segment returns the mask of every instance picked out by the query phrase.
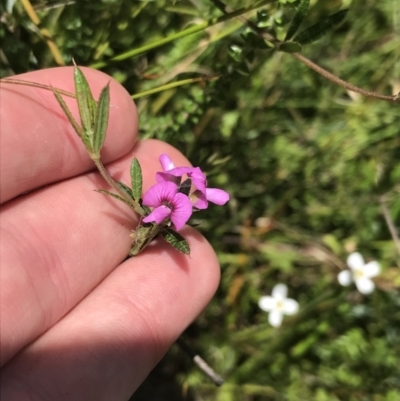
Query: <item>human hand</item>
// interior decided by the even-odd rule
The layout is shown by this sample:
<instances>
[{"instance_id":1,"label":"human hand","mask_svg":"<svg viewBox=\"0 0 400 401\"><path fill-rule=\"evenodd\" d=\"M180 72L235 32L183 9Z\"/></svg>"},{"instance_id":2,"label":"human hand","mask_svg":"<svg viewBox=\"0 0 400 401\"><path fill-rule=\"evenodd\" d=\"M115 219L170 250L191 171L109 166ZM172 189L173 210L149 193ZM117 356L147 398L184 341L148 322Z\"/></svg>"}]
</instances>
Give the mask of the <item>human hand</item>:
<instances>
[{"instance_id":1,"label":"human hand","mask_svg":"<svg viewBox=\"0 0 400 401\"><path fill-rule=\"evenodd\" d=\"M0 276L1 400L74 400L127 400L181 333L208 303L218 286L219 268L215 253L205 239L193 229L186 227L182 233L190 245L191 257L183 255L162 241L157 241L138 256L124 261L131 244L129 233L137 223L137 218L123 203L93 191L97 189L109 189L98 173L90 172L94 166L51 92L42 89L1 83L1 167ZM110 118L102 158L111 176L126 183L130 182L129 166L134 154L143 166L144 192L154 183L155 172L160 170L158 155L168 153L177 165L188 165L188 161L177 150L160 141L150 140L136 142L138 130L136 109L128 94L119 84L111 80L110 88L111 96ZM73 69L67 67L33 72L15 78L40 83L73 92ZM101 72L83 69L96 98L110 78ZM74 99L64 98L78 122L77 106Z\"/></svg>"}]
</instances>

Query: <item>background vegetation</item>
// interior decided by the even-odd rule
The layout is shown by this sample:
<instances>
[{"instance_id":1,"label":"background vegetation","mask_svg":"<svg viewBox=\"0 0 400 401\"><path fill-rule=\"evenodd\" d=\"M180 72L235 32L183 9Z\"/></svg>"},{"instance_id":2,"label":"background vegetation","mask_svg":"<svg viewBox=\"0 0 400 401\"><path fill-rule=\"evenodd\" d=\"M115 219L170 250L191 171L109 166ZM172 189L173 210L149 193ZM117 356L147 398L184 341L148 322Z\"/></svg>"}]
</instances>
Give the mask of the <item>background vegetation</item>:
<instances>
[{"instance_id":1,"label":"background vegetation","mask_svg":"<svg viewBox=\"0 0 400 401\"><path fill-rule=\"evenodd\" d=\"M218 389L200 373L178 347L174 347L131 400L187 400L232 401L240 400L400 401L400 246L389 226L400 227L400 119L399 104L365 97L345 90L316 73L289 54L275 50L240 21L231 19L130 57L129 52L224 14L209 0L174 1L84 0L64 4L52 1L32 2L37 17L36 21L27 1L10 2L1 9L1 77L77 60L77 64L100 68L123 84L132 95L176 81L192 78L205 79L137 99L142 138L159 138L173 144L207 172L210 186L224 187L233 197L227 208L212 207L194 222L214 246L221 262L222 282L213 302L185 334L186 339L227 381ZM343 24L319 40L303 47L302 54L347 81L365 89L389 95L400 92L400 3L396 0L313 0L300 31L343 9L350 9ZM367 297L359 294L354 286L345 288L338 285L337 274L346 267L347 255L357 249L366 259L379 261L383 271L375 280L377 290ZM299 1L277 0L245 15L267 32L283 40ZM300 313L286 318L279 329L269 326L267 314L256 305L261 296L269 294L276 283L287 283L290 297L300 302ZM233 10L254 4L256 0L228 1Z\"/></svg>"}]
</instances>

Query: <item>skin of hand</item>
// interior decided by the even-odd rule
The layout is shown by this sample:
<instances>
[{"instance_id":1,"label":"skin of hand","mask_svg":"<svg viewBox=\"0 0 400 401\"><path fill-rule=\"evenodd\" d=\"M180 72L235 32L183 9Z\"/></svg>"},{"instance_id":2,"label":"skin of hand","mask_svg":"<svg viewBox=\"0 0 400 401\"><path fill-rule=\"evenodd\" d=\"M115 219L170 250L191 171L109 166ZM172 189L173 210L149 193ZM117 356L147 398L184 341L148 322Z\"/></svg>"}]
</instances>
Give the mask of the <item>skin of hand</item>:
<instances>
[{"instance_id":1,"label":"skin of hand","mask_svg":"<svg viewBox=\"0 0 400 401\"><path fill-rule=\"evenodd\" d=\"M209 244L198 232L187 226L181 231L191 247L190 257L181 254L161 240L157 240L138 256L125 260L131 245L130 232L138 222L137 216L123 203L94 190L110 189L95 169L81 141L73 130L51 91L25 86L1 83L0 88L1 113L0 160L1 165L0 276L1 367L0 396L1 401L127 400L186 327L200 314L216 291L220 275L217 257ZM155 173L161 170L158 159L160 154L167 153L177 166L190 164L184 156L168 144L155 140L138 141L138 119L135 106L126 90L110 77L98 71L82 68L96 99L104 86L110 81L110 114L106 140L102 153L102 159L112 177L129 184L129 164L135 155L142 165L145 192L155 181ZM70 66L27 73L15 78L39 83L74 92L73 70ZM64 97L76 120L80 122L75 99Z\"/></svg>"}]
</instances>

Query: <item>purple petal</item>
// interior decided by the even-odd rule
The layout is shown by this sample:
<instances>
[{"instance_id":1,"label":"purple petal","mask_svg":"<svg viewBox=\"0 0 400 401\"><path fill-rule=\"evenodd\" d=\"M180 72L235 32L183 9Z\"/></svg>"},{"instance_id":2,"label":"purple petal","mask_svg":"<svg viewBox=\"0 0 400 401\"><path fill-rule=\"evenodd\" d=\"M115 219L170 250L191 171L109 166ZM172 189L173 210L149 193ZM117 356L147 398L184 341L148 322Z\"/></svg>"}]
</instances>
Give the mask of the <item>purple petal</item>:
<instances>
[{"instance_id":1,"label":"purple petal","mask_svg":"<svg viewBox=\"0 0 400 401\"><path fill-rule=\"evenodd\" d=\"M208 202L205 195L201 191L197 190L190 195L190 199L194 207L200 210L206 209L208 206Z\"/></svg>"},{"instance_id":2,"label":"purple petal","mask_svg":"<svg viewBox=\"0 0 400 401\"><path fill-rule=\"evenodd\" d=\"M170 157L166 154L161 154L159 158L159 160L164 171L167 171L175 168L175 167Z\"/></svg>"},{"instance_id":3,"label":"purple petal","mask_svg":"<svg viewBox=\"0 0 400 401\"><path fill-rule=\"evenodd\" d=\"M192 180L193 185L200 191L204 194L205 194L207 183L206 177L199 167L197 167L192 169L192 170L188 175Z\"/></svg>"},{"instance_id":4,"label":"purple petal","mask_svg":"<svg viewBox=\"0 0 400 401\"><path fill-rule=\"evenodd\" d=\"M157 172L156 175L156 179L158 183L167 182L172 182L179 186L181 179L181 177L171 175L171 174L163 172Z\"/></svg>"},{"instance_id":5,"label":"purple petal","mask_svg":"<svg viewBox=\"0 0 400 401\"><path fill-rule=\"evenodd\" d=\"M194 168L190 167L177 167L167 171L167 174L174 175L172 176L180 177L184 175L184 174L188 174L191 173Z\"/></svg>"},{"instance_id":6,"label":"purple petal","mask_svg":"<svg viewBox=\"0 0 400 401\"><path fill-rule=\"evenodd\" d=\"M171 213L171 209L164 205L163 205L156 208L147 216L142 219L143 223L155 222L159 224L165 220Z\"/></svg>"},{"instance_id":7,"label":"purple petal","mask_svg":"<svg viewBox=\"0 0 400 401\"><path fill-rule=\"evenodd\" d=\"M143 199L143 204L147 206L153 207L157 207L161 206L165 202L172 202L173 199L178 190L178 186L171 182L161 182L163 183L158 183L154 185L144 194Z\"/></svg>"},{"instance_id":8,"label":"purple petal","mask_svg":"<svg viewBox=\"0 0 400 401\"><path fill-rule=\"evenodd\" d=\"M207 188L206 191L206 196L207 200L218 205L224 205L225 203L229 201L230 197L228 193L220 189L214 188Z\"/></svg>"},{"instance_id":9,"label":"purple petal","mask_svg":"<svg viewBox=\"0 0 400 401\"><path fill-rule=\"evenodd\" d=\"M188 197L181 193L177 193L174 197L172 204L172 210L170 218L176 229L178 231L184 226L189 219L192 213L192 205Z\"/></svg>"}]
</instances>

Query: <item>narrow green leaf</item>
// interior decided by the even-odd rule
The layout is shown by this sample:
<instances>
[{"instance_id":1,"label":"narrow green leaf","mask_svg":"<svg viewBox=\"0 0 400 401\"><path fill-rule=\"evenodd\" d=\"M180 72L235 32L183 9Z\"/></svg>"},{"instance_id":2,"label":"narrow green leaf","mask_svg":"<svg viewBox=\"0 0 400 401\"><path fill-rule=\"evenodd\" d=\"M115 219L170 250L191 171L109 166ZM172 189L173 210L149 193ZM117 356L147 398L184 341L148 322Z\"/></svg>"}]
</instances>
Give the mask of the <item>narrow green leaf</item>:
<instances>
[{"instance_id":1,"label":"narrow green leaf","mask_svg":"<svg viewBox=\"0 0 400 401\"><path fill-rule=\"evenodd\" d=\"M280 45L278 50L281 51L288 53L294 53L301 52L302 48L302 47L299 43L295 42L284 42L281 44Z\"/></svg>"},{"instance_id":2,"label":"narrow green leaf","mask_svg":"<svg viewBox=\"0 0 400 401\"><path fill-rule=\"evenodd\" d=\"M84 133L87 137L92 145L93 147L93 142L94 126L97 107L96 101L94 99L92 94L88 83L84 75L80 69L75 65L74 72L74 78L77 101L83 130Z\"/></svg>"},{"instance_id":3,"label":"narrow green leaf","mask_svg":"<svg viewBox=\"0 0 400 401\"><path fill-rule=\"evenodd\" d=\"M292 20L287 32L286 36L285 41L287 41L293 38L301 24L304 20L308 13L310 2L310 0L300 0L300 1L299 5L295 8L296 12Z\"/></svg>"},{"instance_id":4,"label":"narrow green leaf","mask_svg":"<svg viewBox=\"0 0 400 401\"><path fill-rule=\"evenodd\" d=\"M303 31L296 37L296 41L303 45L309 44L316 41L330 32L334 30L337 26L341 24L347 15L348 9L342 10L330 16L326 19L318 23Z\"/></svg>"},{"instance_id":5,"label":"narrow green leaf","mask_svg":"<svg viewBox=\"0 0 400 401\"><path fill-rule=\"evenodd\" d=\"M60 106L64 112L68 119L70 123L73 127L78 136L82 139L86 146L86 144L83 135L82 129L78 124L72 115L72 114L69 109L64 100L60 94L57 90L53 88L53 92Z\"/></svg>"},{"instance_id":6,"label":"narrow green leaf","mask_svg":"<svg viewBox=\"0 0 400 401\"><path fill-rule=\"evenodd\" d=\"M107 125L108 127L109 109L109 103L110 99L109 92L109 83L107 86L103 88L100 95L96 112L96 116L94 128L93 149L95 152L99 152L103 146L106 135Z\"/></svg>"},{"instance_id":7,"label":"narrow green leaf","mask_svg":"<svg viewBox=\"0 0 400 401\"><path fill-rule=\"evenodd\" d=\"M115 198L123 202L129 206L131 206L126 199L121 196L117 194L115 194L106 190L98 189L100 190L95 190L100 193L106 194Z\"/></svg>"},{"instance_id":8,"label":"narrow green leaf","mask_svg":"<svg viewBox=\"0 0 400 401\"><path fill-rule=\"evenodd\" d=\"M133 194L131 188L128 187L128 186L121 182L117 181L118 186L131 198L134 199Z\"/></svg>"},{"instance_id":9,"label":"narrow green leaf","mask_svg":"<svg viewBox=\"0 0 400 401\"><path fill-rule=\"evenodd\" d=\"M166 241L172 246L180 252L184 254L189 255L190 253L190 249L189 245L185 239L177 232L169 228L165 228L161 233Z\"/></svg>"},{"instance_id":10,"label":"narrow green leaf","mask_svg":"<svg viewBox=\"0 0 400 401\"><path fill-rule=\"evenodd\" d=\"M136 157L132 159L130 170L131 182L132 188L132 192L134 200L138 201L141 197L142 193L142 172L140 164Z\"/></svg>"}]
</instances>

